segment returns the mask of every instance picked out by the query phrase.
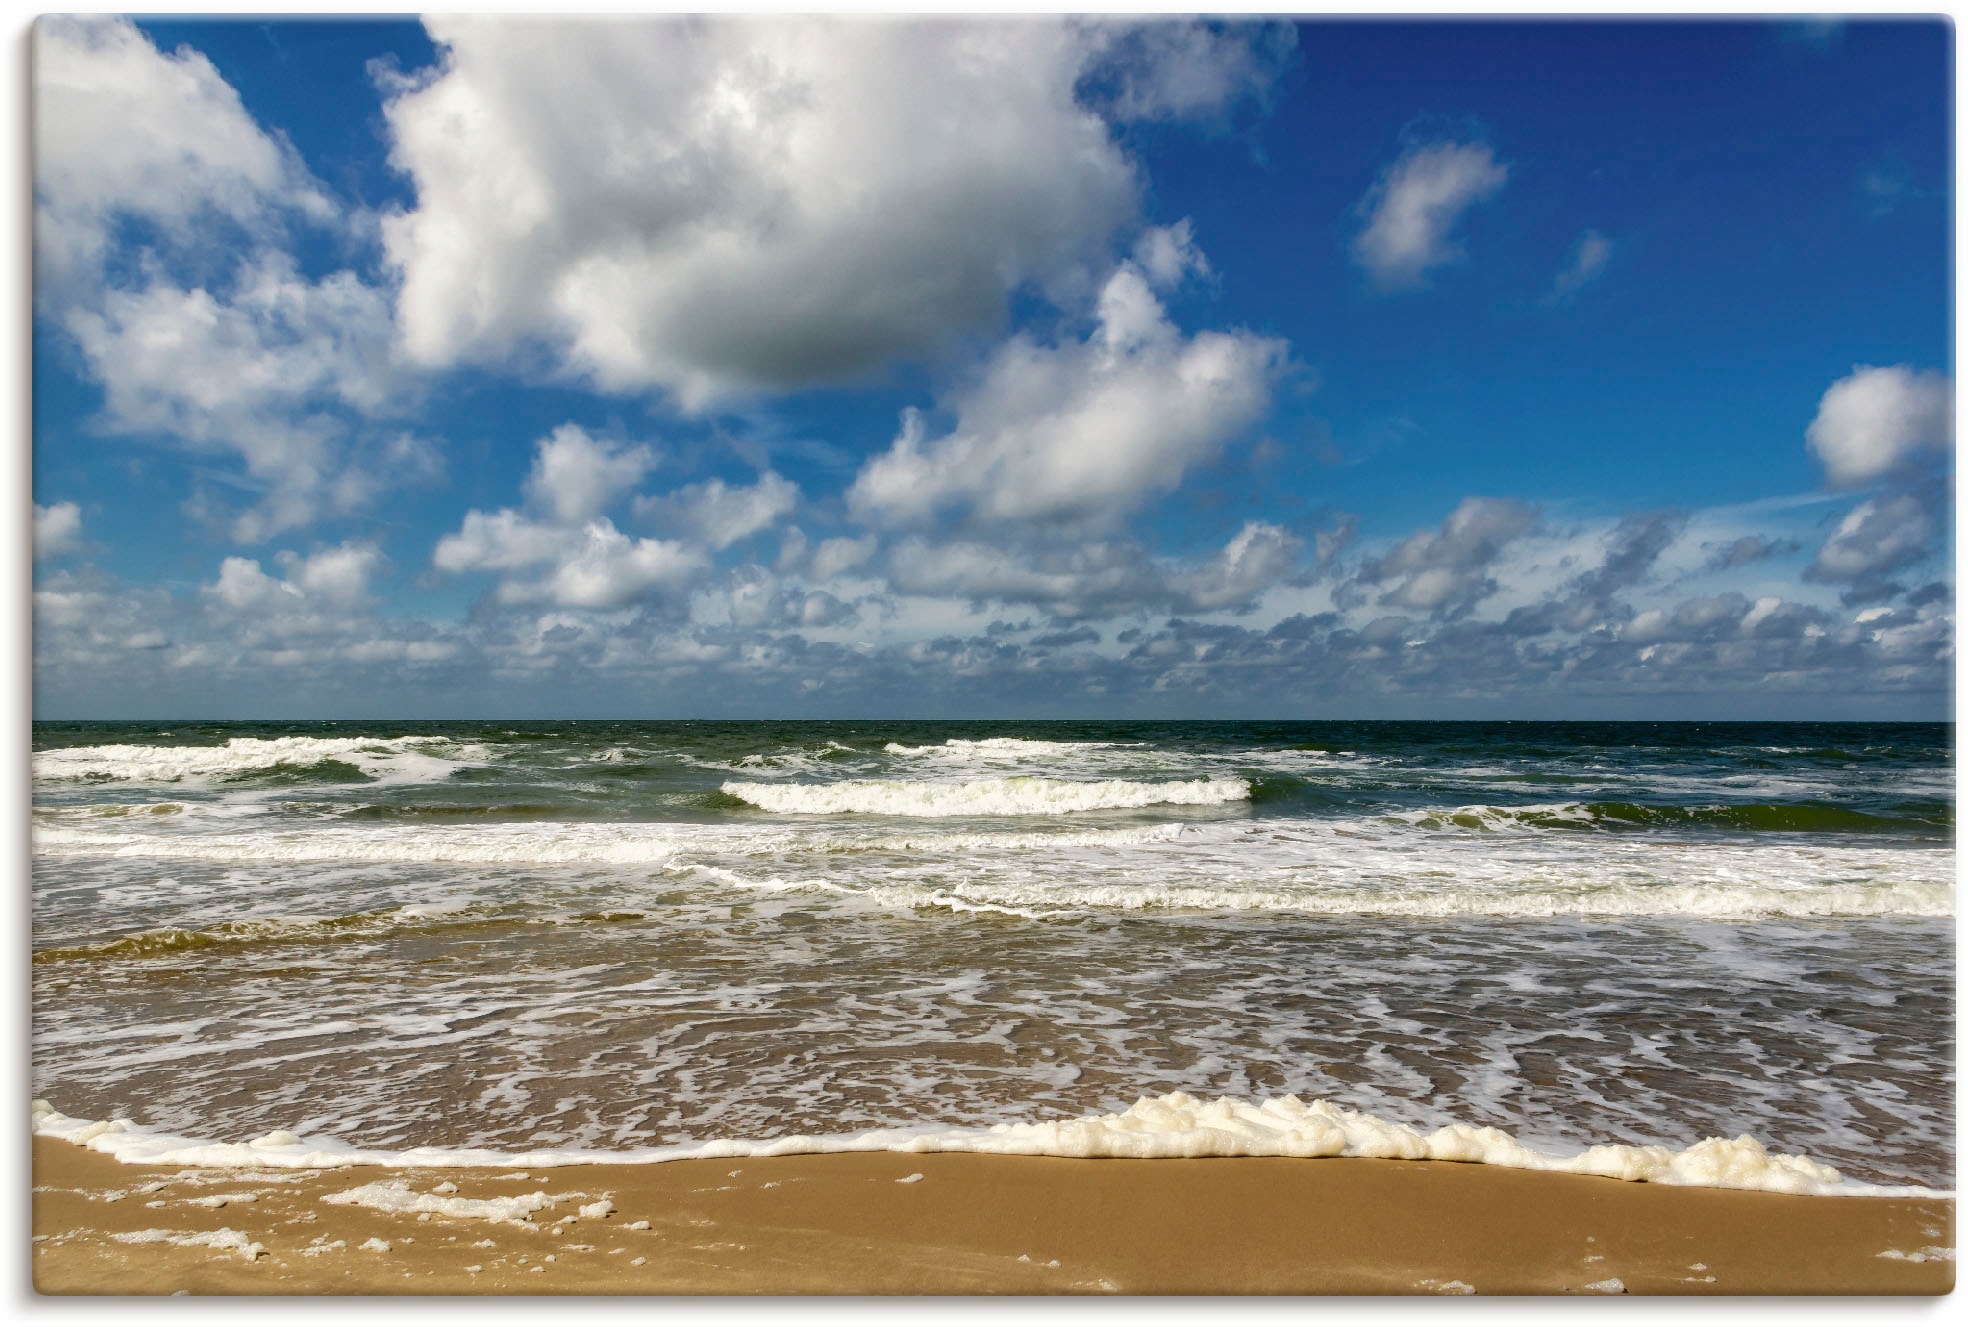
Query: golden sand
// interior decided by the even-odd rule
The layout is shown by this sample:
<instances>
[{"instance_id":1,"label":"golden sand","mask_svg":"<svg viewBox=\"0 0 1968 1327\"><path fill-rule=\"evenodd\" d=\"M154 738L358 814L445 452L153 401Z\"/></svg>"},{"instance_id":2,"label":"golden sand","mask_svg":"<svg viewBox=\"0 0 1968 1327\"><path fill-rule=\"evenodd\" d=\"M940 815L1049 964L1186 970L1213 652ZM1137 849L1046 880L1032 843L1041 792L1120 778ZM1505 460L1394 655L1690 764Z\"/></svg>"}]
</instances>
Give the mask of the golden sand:
<instances>
[{"instance_id":1,"label":"golden sand","mask_svg":"<svg viewBox=\"0 0 1968 1327\"><path fill-rule=\"evenodd\" d=\"M1954 1287L1952 1200L1794 1196L1662 1186L1452 1163L1338 1159L1094 1160L874 1153L504 1171L356 1168L287 1173L124 1165L73 1144L34 1140L33 1281L42 1294L804 1294L1267 1293L1304 1294L1945 1294ZM523 1222L394 1213L323 1201L359 1186L393 1180L425 1195L448 1183L462 1200L544 1192L555 1201ZM258 1250L168 1242L201 1236ZM613 1211L579 1215L605 1196Z\"/></svg>"}]
</instances>

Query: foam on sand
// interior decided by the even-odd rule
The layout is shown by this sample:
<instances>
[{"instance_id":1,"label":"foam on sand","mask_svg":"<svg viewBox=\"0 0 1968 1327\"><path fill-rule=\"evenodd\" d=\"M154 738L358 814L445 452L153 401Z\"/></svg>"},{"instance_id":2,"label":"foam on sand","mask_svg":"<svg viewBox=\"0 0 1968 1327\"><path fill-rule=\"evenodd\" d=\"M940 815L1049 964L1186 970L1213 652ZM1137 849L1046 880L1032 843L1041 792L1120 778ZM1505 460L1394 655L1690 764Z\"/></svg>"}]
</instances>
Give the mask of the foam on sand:
<instances>
[{"instance_id":1,"label":"foam on sand","mask_svg":"<svg viewBox=\"0 0 1968 1327\"><path fill-rule=\"evenodd\" d=\"M224 1252L234 1252L249 1263L264 1255L265 1249L263 1245L250 1239L241 1232L223 1227L215 1231L180 1231L155 1228L129 1232L114 1233L109 1237L119 1242L132 1244L163 1243L185 1247L204 1247Z\"/></svg>"},{"instance_id":2,"label":"foam on sand","mask_svg":"<svg viewBox=\"0 0 1968 1327\"><path fill-rule=\"evenodd\" d=\"M769 812L800 814L869 814L915 817L1046 815L1163 805L1220 805L1249 800L1252 788L1246 779L1224 777L1183 781L1147 782L1111 780L1070 781L1033 776L1022 776L953 783L894 780L857 780L818 784L761 784L728 780L721 791Z\"/></svg>"},{"instance_id":3,"label":"foam on sand","mask_svg":"<svg viewBox=\"0 0 1968 1327\"><path fill-rule=\"evenodd\" d=\"M1325 1101L1286 1096L1255 1103L1227 1098L1207 1102L1180 1092L1141 1099L1123 1112L1057 1121L1005 1123L983 1128L926 1127L873 1130L854 1135L796 1136L766 1140L724 1140L613 1152L588 1149L549 1148L516 1152L474 1148L372 1149L278 1131L242 1144L202 1141L146 1129L128 1120L90 1121L63 1116L43 1100L32 1103L32 1132L90 1148L128 1163L183 1166L309 1168L352 1165L490 1167L657 1163L675 1160L859 1152L944 1152L1096 1158L1349 1157L1453 1161L1662 1184L1804 1194L1952 1197L1927 1188L1854 1184L1820 1161L1772 1152L1750 1136L1711 1138L1681 1150L1657 1145L1603 1144L1566 1157L1528 1148L1500 1129L1452 1123L1427 1133ZM447 1211L442 1204L511 1202L515 1211L493 1219L520 1219L554 1200L542 1193L509 1200L463 1200L414 1192L401 1183L363 1186L333 1200L406 1211Z\"/></svg>"},{"instance_id":4,"label":"foam on sand","mask_svg":"<svg viewBox=\"0 0 1968 1327\"><path fill-rule=\"evenodd\" d=\"M526 1227L535 1212L585 1194L550 1195L541 1190L522 1195L484 1199L467 1199L436 1193L418 1193L408 1184L399 1180L371 1184L322 1196L322 1201L335 1205L356 1206L397 1214L430 1214L457 1219L493 1220ZM588 1215L588 1207L582 1207L581 1214Z\"/></svg>"}]
</instances>

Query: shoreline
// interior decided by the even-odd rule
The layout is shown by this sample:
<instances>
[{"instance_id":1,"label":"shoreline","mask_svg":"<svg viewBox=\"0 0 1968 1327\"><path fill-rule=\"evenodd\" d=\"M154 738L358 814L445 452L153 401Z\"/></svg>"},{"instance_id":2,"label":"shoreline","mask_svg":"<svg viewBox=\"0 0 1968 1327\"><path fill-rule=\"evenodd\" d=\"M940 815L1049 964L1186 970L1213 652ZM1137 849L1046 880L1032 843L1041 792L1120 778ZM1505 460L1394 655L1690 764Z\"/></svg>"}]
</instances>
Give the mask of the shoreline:
<instances>
[{"instance_id":1,"label":"shoreline","mask_svg":"<svg viewBox=\"0 0 1968 1327\"><path fill-rule=\"evenodd\" d=\"M295 1294L1508 1294L1941 1295L1954 1289L1954 1199L1785 1194L1643 1183L1455 1162L1335 1158L1094 1159L868 1152L490 1170L359 1166L300 1171L127 1164L73 1143L33 1139L33 1284L42 1295Z\"/></svg>"}]
</instances>

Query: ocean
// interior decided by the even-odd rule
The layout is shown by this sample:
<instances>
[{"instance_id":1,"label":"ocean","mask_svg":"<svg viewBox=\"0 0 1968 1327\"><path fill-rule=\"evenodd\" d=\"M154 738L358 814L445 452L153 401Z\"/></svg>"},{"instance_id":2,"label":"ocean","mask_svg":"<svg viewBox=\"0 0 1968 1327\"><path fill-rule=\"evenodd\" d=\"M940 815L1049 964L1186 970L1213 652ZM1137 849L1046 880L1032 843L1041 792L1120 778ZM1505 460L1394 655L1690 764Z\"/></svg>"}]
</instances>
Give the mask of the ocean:
<instances>
[{"instance_id":1,"label":"ocean","mask_svg":"<svg viewBox=\"0 0 1968 1327\"><path fill-rule=\"evenodd\" d=\"M1441 1155L1693 1182L1804 1189L1953 1185L1954 759L1950 724L1321 722L369 722L36 724L33 731L33 1090L54 1133L116 1132L146 1155L240 1155L274 1164L406 1157L473 1162L603 1153L628 1158L899 1145L1120 1156L1338 1150ZM1715 1168L1689 1168L1703 1140L1746 1136ZM1770 1181L1765 1151L1802 1162Z\"/></svg>"}]
</instances>

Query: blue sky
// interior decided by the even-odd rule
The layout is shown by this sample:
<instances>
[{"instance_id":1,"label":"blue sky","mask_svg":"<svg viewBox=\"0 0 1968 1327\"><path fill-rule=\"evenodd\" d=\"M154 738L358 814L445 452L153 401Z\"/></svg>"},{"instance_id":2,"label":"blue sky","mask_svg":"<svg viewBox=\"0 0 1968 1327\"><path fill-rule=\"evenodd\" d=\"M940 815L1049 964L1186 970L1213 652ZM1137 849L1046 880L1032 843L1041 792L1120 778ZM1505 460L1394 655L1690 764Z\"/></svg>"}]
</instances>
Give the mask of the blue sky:
<instances>
[{"instance_id":1,"label":"blue sky","mask_svg":"<svg viewBox=\"0 0 1968 1327\"><path fill-rule=\"evenodd\" d=\"M44 19L33 32L36 107L34 389L36 708L39 717L799 716L1946 717L1953 669L1952 53L1947 24L1022 21L162 22Z\"/></svg>"}]
</instances>

